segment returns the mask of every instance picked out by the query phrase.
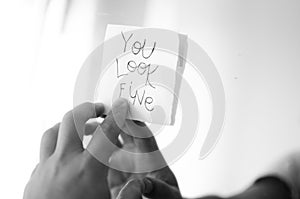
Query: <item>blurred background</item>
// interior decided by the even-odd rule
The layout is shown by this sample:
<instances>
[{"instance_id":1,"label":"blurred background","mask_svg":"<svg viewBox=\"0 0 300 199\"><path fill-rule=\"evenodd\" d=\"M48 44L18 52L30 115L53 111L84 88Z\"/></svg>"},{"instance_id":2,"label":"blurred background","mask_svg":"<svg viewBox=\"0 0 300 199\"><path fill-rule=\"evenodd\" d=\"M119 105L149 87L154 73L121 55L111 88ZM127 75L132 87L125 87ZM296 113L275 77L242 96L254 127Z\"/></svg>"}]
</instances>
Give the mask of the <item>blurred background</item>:
<instances>
[{"instance_id":1,"label":"blurred background","mask_svg":"<svg viewBox=\"0 0 300 199\"><path fill-rule=\"evenodd\" d=\"M226 97L226 119L222 136L212 153L205 160L199 160L198 156L209 122L209 105L207 101L200 102L199 110L203 116L199 135L184 156L171 166L177 177L183 196L192 197L213 194L227 196L241 191L266 172L278 158L298 149L300 145L300 36L300 1L294 0L208 0L91 0L11 0L0 2L0 73L2 137L1 146L1 197L20 198L31 173L39 159L39 142L44 131L62 119L64 113L73 107L73 91L76 77L82 64L91 51L103 41L107 23L117 24L165 28L185 33L205 50L216 65L224 84ZM161 146L166 144L169 136L173 137L177 127L167 127L164 135L158 141ZM202 89L195 80L193 86L195 90Z\"/></svg>"}]
</instances>

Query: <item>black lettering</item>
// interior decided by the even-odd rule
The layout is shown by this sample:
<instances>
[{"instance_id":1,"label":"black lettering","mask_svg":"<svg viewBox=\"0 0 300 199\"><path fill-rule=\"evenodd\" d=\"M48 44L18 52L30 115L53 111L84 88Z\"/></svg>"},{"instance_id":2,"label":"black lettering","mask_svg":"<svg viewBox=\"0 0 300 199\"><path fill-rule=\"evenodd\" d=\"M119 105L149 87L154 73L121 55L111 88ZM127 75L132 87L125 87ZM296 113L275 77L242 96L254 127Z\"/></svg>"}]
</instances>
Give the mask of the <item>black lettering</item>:
<instances>
[{"instance_id":1,"label":"black lettering","mask_svg":"<svg viewBox=\"0 0 300 199\"><path fill-rule=\"evenodd\" d=\"M145 86L148 84L150 85L148 86L152 86L150 87L155 88L150 82L149 78L150 74L152 74L156 71L159 66L158 65L154 68L156 69L153 69L150 73L150 67L149 65L146 79Z\"/></svg>"},{"instance_id":2,"label":"black lettering","mask_svg":"<svg viewBox=\"0 0 300 199\"><path fill-rule=\"evenodd\" d=\"M145 107L148 111L152 111L154 110L153 106L152 108L147 107L149 106L146 106L152 104L153 100L153 98L151 97L146 97L145 102Z\"/></svg>"},{"instance_id":3,"label":"black lettering","mask_svg":"<svg viewBox=\"0 0 300 199\"><path fill-rule=\"evenodd\" d=\"M116 58L116 62L117 72L117 78L119 78L123 76L127 75L129 74L125 74L125 73L120 75L119 72L119 67L118 58Z\"/></svg>"},{"instance_id":4,"label":"black lettering","mask_svg":"<svg viewBox=\"0 0 300 199\"><path fill-rule=\"evenodd\" d=\"M139 73L137 74L143 75L146 71L147 67L150 67L150 64L146 65L144 62L140 62L138 66L137 72Z\"/></svg>"},{"instance_id":5,"label":"black lettering","mask_svg":"<svg viewBox=\"0 0 300 199\"><path fill-rule=\"evenodd\" d=\"M131 91L132 87L132 81L131 84L129 88L130 96L133 100L133 105L135 104L136 100L137 99L138 99L138 103L141 105L142 105L145 93L145 89L144 88L143 93L141 99L139 96L138 89L135 90L135 94L133 96L132 93L132 89Z\"/></svg>"},{"instance_id":6,"label":"black lettering","mask_svg":"<svg viewBox=\"0 0 300 199\"><path fill-rule=\"evenodd\" d=\"M127 40L126 40L125 36L123 32L121 32L123 39L125 43L123 52L127 52L126 51L127 44L130 39L133 35L133 33L131 34Z\"/></svg>"},{"instance_id":7,"label":"black lettering","mask_svg":"<svg viewBox=\"0 0 300 199\"><path fill-rule=\"evenodd\" d=\"M126 89L122 86L127 84L125 83L120 83L120 88L119 97L123 96L122 95L122 90Z\"/></svg>"},{"instance_id":8,"label":"black lettering","mask_svg":"<svg viewBox=\"0 0 300 199\"><path fill-rule=\"evenodd\" d=\"M136 72L135 71L137 67L136 62L134 60L130 60L127 64L127 67L128 71L132 72Z\"/></svg>"},{"instance_id":9,"label":"black lettering","mask_svg":"<svg viewBox=\"0 0 300 199\"><path fill-rule=\"evenodd\" d=\"M147 59L150 58L154 51L156 46L156 42L154 42L154 44L150 53L148 56L144 56L146 55L144 53L145 49L142 50L142 54L143 58ZM145 40L144 41L145 43Z\"/></svg>"},{"instance_id":10,"label":"black lettering","mask_svg":"<svg viewBox=\"0 0 300 199\"><path fill-rule=\"evenodd\" d=\"M131 49L133 54L136 55L144 48L145 44L145 39L143 45L138 41L135 41L133 44ZM136 50L138 51L135 51Z\"/></svg>"}]
</instances>

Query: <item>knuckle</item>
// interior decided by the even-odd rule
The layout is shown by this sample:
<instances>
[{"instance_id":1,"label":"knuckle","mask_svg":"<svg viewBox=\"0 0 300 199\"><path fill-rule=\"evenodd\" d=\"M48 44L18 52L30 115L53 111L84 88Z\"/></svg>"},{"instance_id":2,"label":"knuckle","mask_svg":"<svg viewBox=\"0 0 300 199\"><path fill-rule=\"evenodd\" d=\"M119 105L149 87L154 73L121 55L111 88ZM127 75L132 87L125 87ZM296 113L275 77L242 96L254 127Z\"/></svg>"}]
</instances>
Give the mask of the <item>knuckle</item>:
<instances>
[{"instance_id":1,"label":"knuckle","mask_svg":"<svg viewBox=\"0 0 300 199\"><path fill-rule=\"evenodd\" d=\"M81 104L74 108L72 112L77 114L83 114L85 112L90 113L94 113L94 116L96 116L96 108L94 103L89 102L85 102Z\"/></svg>"},{"instance_id":2,"label":"knuckle","mask_svg":"<svg viewBox=\"0 0 300 199\"><path fill-rule=\"evenodd\" d=\"M81 104L82 106L87 107L93 107L95 105L93 103L89 102L85 102Z\"/></svg>"},{"instance_id":3,"label":"knuckle","mask_svg":"<svg viewBox=\"0 0 300 199\"><path fill-rule=\"evenodd\" d=\"M73 110L71 110L66 113L65 114L63 117L62 121L64 122L69 120L73 118Z\"/></svg>"},{"instance_id":4,"label":"knuckle","mask_svg":"<svg viewBox=\"0 0 300 199\"><path fill-rule=\"evenodd\" d=\"M46 130L42 136L41 141L42 143L46 141L50 138L52 137L55 132L55 130L51 128L47 130Z\"/></svg>"},{"instance_id":5,"label":"knuckle","mask_svg":"<svg viewBox=\"0 0 300 199\"><path fill-rule=\"evenodd\" d=\"M75 157L70 154L64 151L58 150L60 151L55 151L51 157L52 161L56 163L54 164L58 167L62 167L68 164L68 163Z\"/></svg>"},{"instance_id":6,"label":"knuckle","mask_svg":"<svg viewBox=\"0 0 300 199\"><path fill-rule=\"evenodd\" d=\"M80 106L79 104L80 108L81 108L91 112L94 111L95 111L95 105L93 103L89 102L86 102L82 103Z\"/></svg>"},{"instance_id":7,"label":"knuckle","mask_svg":"<svg viewBox=\"0 0 300 199\"><path fill-rule=\"evenodd\" d=\"M88 107L92 107L95 105L92 103L87 101L85 102L84 102L74 107L73 106L73 111L75 109L79 109Z\"/></svg>"}]
</instances>

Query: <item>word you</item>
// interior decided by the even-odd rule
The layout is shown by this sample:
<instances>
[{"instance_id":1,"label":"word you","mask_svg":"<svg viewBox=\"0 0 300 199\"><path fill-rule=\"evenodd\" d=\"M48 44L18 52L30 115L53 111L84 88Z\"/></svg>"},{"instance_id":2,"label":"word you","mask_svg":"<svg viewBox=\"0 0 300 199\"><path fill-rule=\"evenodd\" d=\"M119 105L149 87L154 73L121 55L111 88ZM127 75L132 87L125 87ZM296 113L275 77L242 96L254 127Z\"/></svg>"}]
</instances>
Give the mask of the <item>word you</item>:
<instances>
[{"instance_id":1,"label":"word you","mask_svg":"<svg viewBox=\"0 0 300 199\"><path fill-rule=\"evenodd\" d=\"M133 86L135 80L131 78L130 82L121 82L119 85L120 90L119 97L122 97L123 91L128 88L129 97L132 101L132 105L139 104L140 106L144 106L147 111L153 111L154 109L152 104L154 101L153 96L147 95L147 89L155 89L155 86L151 83L150 78L157 70L159 66L154 66L149 63L145 63L152 55L154 53L156 46L156 41L151 48L150 52L147 52L146 47L147 40L145 38L142 42L137 40L133 42L131 47L129 41L132 41L133 33L131 33L127 39L123 32L121 32L124 43L123 53L129 50L134 56L141 55L143 61L137 63L135 59L130 59L124 67L126 72L120 74L120 66L118 58L116 58L117 76L116 74L117 79L127 75L130 73L136 73L138 78L142 78L144 80L144 84L141 89L140 84L136 90Z\"/></svg>"}]
</instances>

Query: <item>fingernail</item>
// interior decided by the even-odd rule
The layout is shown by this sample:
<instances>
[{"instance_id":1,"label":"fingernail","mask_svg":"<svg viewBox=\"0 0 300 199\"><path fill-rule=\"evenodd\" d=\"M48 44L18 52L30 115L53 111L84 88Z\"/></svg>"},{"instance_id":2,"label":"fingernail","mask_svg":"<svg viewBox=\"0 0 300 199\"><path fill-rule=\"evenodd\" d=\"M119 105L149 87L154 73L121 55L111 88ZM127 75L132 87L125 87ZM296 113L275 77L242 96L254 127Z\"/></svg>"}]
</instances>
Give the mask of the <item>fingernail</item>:
<instances>
[{"instance_id":1,"label":"fingernail","mask_svg":"<svg viewBox=\"0 0 300 199\"><path fill-rule=\"evenodd\" d=\"M145 185L144 188L145 186L144 193L149 193L153 190L153 186L152 181L148 178L147 177L143 179L144 185Z\"/></svg>"},{"instance_id":2,"label":"fingernail","mask_svg":"<svg viewBox=\"0 0 300 199\"><path fill-rule=\"evenodd\" d=\"M119 98L114 102L113 106L118 107L127 107L128 105L128 101L124 98Z\"/></svg>"},{"instance_id":3,"label":"fingernail","mask_svg":"<svg viewBox=\"0 0 300 199\"><path fill-rule=\"evenodd\" d=\"M104 111L104 105L101 103L95 103L95 109L97 118L98 117L102 115Z\"/></svg>"},{"instance_id":4,"label":"fingernail","mask_svg":"<svg viewBox=\"0 0 300 199\"><path fill-rule=\"evenodd\" d=\"M116 100L113 105L113 112L115 113L117 112L122 115L127 115L128 108L128 104L127 100L123 98L120 98Z\"/></svg>"},{"instance_id":5,"label":"fingernail","mask_svg":"<svg viewBox=\"0 0 300 199\"><path fill-rule=\"evenodd\" d=\"M125 120L127 116L128 110L128 104L127 100L123 98L118 98L114 103L112 109L112 113L116 123L120 126L118 127L123 127Z\"/></svg>"}]
</instances>

